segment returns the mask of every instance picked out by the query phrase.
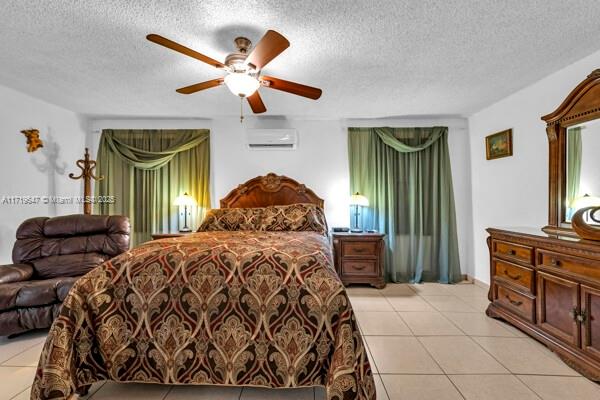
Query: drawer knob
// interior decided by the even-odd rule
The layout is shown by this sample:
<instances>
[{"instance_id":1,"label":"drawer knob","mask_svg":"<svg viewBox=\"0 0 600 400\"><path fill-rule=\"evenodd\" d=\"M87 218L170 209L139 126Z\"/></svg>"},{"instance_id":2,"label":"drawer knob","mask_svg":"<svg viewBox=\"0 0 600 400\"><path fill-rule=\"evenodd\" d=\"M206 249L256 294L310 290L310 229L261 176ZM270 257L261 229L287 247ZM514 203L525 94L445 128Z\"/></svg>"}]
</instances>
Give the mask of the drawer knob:
<instances>
[{"instance_id":1,"label":"drawer knob","mask_svg":"<svg viewBox=\"0 0 600 400\"><path fill-rule=\"evenodd\" d=\"M517 306L517 307L522 305L523 303L522 301L518 301L511 299L509 295L505 295L505 297L512 305Z\"/></svg>"},{"instance_id":2,"label":"drawer knob","mask_svg":"<svg viewBox=\"0 0 600 400\"><path fill-rule=\"evenodd\" d=\"M367 251L367 249L360 247L356 247L355 249L354 247L354 252L359 253L363 253Z\"/></svg>"},{"instance_id":3,"label":"drawer knob","mask_svg":"<svg viewBox=\"0 0 600 400\"><path fill-rule=\"evenodd\" d=\"M570 319L576 320L578 316L577 308L575 307L569 311L569 316L572 318Z\"/></svg>"},{"instance_id":4,"label":"drawer knob","mask_svg":"<svg viewBox=\"0 0 600 400\"><path fill-rule=\"evenodd\" d=\"M352 267L356 270L361 270L365 269L365 266L363 265L355 265Z\"/></svg>"},{"instance_id":5,"label":"drawer knob","mask_svg":"<svg viewBox=\"0 0 600 400\"><path fill-rule=\"evenodd\" d=\"M585 310L580 311L579 313L577 307L575 307L569 311L569 316L575 321L579 323L583 323L585 322L587 318L587 314Z\"/></svg>"},{"instance_id":6,"label":"drawer knob","mask_svg":"<svg viewBox=\"0 0 600 400\"><path fill-rule=\"evenodd\" d=\"M556 258L551 258L550 263L550 265L556 267L560 267L561 265L561 264L560 260L554 259Z\"/></svg>"},{"instance_id":7,"label":"drawer knob","mask_svg":"<svg viewBox=\"0 0 600 400\"><path fill-rule=\"evenodd\" d=\"M506 268L504 271L504 275L510 278L510 279L517 280L521 279L522 276L520 274L516 275L511 275L509 271Z\"/></svg>"},{"instance_id":8,"label":"drawer knob","mask_svg":"<svg viewBox=\"0 0 600 400\"><path fill-rule=\"evenodd\" d=\"M517 253L514 249L510 249L508 252L509 255L515 256Z\"/></svg>"}]
</instances>

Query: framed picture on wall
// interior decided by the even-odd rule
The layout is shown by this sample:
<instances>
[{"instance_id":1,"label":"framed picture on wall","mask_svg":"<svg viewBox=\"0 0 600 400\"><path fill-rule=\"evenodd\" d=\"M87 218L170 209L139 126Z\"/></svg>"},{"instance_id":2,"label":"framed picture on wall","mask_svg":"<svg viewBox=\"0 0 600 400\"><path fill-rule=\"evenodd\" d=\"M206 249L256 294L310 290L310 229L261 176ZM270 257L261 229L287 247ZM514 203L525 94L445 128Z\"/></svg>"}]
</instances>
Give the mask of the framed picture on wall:
<instances>
[{"instance_id":1,"label":"framed picture on wall","mask_svg":"<svg viewBox=\"0 0 600 400\"><path fill-rule=\"evenodd\" d=\"M508 129L503 131L495 133L490 135L485 138L486 144L486 156L487 160L490 160L504 157L513 156L512 133L512 129Z\"/></svg>"}]
</instances>

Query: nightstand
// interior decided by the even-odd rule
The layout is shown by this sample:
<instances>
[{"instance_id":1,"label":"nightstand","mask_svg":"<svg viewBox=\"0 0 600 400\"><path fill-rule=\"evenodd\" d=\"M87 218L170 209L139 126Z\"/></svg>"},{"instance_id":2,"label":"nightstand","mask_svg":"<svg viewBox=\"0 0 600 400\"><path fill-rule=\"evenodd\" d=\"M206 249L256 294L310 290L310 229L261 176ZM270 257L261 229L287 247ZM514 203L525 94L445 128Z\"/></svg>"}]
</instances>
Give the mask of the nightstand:
<instances>
[{"instance_id":1,"label":"nightstand","mask_svg":"<svg viewBox=\"0 0 600 400\"><path fill-rule=\"evenodd\" d=\"M191 231L193 232L183 232L163 233L154 233L151 235L153 240L168 238L179 237L187 235L195 232Z\"/></svg>"},{"instance_id":2,"label":"nightstand","mask_svg":"<svg viewBox=\"0 0 600 400\"><path fill-rule=\"evenodd\" d=\"M384 240L385 234L377 233L332 233L333 246L334 252L334 259L336 270L344 285L355 283L369 284L379 289L385 287L384 270Z\"/></svg>"}]
</instances>

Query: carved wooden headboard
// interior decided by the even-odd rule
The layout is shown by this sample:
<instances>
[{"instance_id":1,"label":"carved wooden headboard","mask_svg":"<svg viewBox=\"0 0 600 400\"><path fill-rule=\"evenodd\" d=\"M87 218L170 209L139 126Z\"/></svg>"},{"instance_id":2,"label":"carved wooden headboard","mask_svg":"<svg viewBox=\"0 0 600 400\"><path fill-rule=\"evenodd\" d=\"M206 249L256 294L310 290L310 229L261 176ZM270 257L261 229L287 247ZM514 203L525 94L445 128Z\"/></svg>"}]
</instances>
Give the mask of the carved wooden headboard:
<instances>
[{"instance_id":1,"label":"carved wooden headboard","mask_svg":"<svg viewBox=\"0 0 600 400\"><path fill-rule=\"evenodd\" d=\"M220 201L220 208L239 208L262 207L273 205L287 205L297 203L312 203L324 208L324 200L320 198L310 189L289 177L277 175L273 173L270 173L265 176L258 176L240 185Z\"/></svg>"}]
</instances>

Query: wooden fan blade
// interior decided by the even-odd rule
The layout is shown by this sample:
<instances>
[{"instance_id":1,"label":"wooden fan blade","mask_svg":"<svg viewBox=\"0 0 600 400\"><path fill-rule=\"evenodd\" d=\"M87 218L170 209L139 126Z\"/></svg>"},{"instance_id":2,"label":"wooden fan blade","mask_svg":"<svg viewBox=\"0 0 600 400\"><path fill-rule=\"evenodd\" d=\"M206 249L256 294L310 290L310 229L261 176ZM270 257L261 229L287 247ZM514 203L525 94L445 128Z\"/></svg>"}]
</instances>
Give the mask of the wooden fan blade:
<instances>
[{"instance_id":1,"label":"wooden fan blade","mask_svg":"<svg viewBox=\"0 0 600 400\"><path fill-rule=\"evenodd\" d=\"M263 113L266 112L266 108L258 91L255 92L255 93L248 97L247 98L249 104L252 110L255 114Z\"/></svg>"},{"instance_id":2,"label":"wooden fan blade","mask_svg":"<svg viewBox=\"0 0 600 400\"><path fill-rule=\"evenodd\" d=\"M224 64L198 52L161 36L156 34L149 34L146 38L150 41L193 58L208 64L214 67L219 68L225 68Z\"/></svg>"},{"instance_id":3,"label":"wooden fan blade","mask_svg":"<svg viewBox=\"0 0 600 400\"><path fill-rule=\"evenodd\" d=\"M304 85L289 81L267 76L262 76L260 79L263 83L264 86L274 89L290 93L312 99L316 100L320 97L322 93L321 89Z\"/></svg>"},{"instance_id":4,"label":"wooden fan blade","mask_svg":"<svg viewBox=\"0 0 600 400\"><path fill-rule=\"evenodd\" d=\"M256 45L246 59L246 63L258 70L262 69L266 65L290 46L289 41L283 36L277 32L269 29L267 32Z\"/></svg>"},{"instance_id":5,"label":"wooden fan blade","mask_svg":"<svg viewBox=\"0 0 600 400\"><path fill-rule=\"evenodd\" d=\"M224 78L215 79L180 88L176 90L178 93L185 94L191 94L203 90L218 86L224 83Z\"/></svg>"}]
</instances>

